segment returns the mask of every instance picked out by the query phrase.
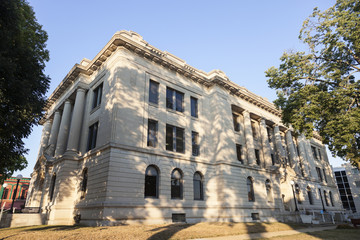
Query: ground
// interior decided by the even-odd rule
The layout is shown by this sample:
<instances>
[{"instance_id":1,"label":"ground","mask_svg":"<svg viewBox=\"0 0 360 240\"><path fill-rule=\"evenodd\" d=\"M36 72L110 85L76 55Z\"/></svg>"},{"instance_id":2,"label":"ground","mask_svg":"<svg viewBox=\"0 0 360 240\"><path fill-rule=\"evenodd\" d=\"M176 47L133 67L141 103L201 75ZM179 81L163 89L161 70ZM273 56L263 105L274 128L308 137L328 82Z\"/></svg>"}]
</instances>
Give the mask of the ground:
<instances>
[{"instance_id":1,"label":"ground","mask_svg":"<svg viewBox=\"0 0 360 240\"><path fill-rule=\"evenodd\" d=\"M196 224L180 224L158 225L127 225L108 227L61 226L38 226L30 227L8 228L0 229L0 239L14 239L18 240L25 239L44 239L48 240L57 239L103 239L147 239L151 240L160 239L184 239L225 236L261 232L266 232L281 231L311 227L311 225L301 224L267 223L200 223ZM271 238L274 239L289 239L293 240L298 239L304 240L309 239L360 239L360 229L338 229L319 232L300 234L283 237Z\"/></svg>"}]
</instances>

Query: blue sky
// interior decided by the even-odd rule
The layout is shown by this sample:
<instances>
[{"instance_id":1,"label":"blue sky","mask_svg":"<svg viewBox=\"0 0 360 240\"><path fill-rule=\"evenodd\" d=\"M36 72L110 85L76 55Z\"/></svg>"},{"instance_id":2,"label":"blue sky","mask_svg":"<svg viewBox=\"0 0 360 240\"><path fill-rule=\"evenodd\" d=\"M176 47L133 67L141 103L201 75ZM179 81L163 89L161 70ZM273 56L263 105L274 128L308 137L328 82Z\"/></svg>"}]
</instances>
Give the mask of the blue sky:
<instances>
[{"instance_id":1,"label":"blue sky","mask_svg":"<svg viewBox=\"0 0 360 240\"><path fill-rule=\"evenodd\" d=\"M275 91L268 88L264 71L270 67L279 65L279 58L285 50L305 50L304 46L298 39L299 32L305 19L311 14L314 6L324 10L334 5L335 0L285 0L267 1L263 0L253 1L193 1L121 1L117 0L91 1L72 1L64 0L60 1L30 0L30 4L34 9L37 19L49 36L47 47L50 52L50 60L47 64L46 73L51 77L51 86L46 96L49 96L66 75L75 63L79 63L83 57L92 59L104 46L116 31L123 30L132 30L142 35L144 39L152 45L162 50L167 51L181 58L194 67L208 72L214 69L219 69L225 72L230 80L271 101L275 100L276 96ZM29 177L35 164L39 147L42 127L35 127L30 137L24 140L29 152L26 157L29 163L28 168L20 172L25 177ZM338 159L333 159L328 153L332 166L338 166L343 162Z\"/></svg>"}]
</instances>

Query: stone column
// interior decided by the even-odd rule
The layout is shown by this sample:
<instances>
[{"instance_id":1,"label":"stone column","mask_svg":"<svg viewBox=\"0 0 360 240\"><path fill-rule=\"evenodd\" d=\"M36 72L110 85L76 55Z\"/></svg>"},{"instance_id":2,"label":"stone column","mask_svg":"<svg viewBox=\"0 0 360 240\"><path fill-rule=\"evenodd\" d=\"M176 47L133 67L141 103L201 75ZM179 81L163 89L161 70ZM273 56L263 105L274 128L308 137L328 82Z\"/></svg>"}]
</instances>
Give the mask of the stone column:
<instances>
[{"instance_id":1,"label":"stone column","mask_svg":"<svg viewBox=\"0 0 360 240\"><path fill-rule=\"evenodd\" d=\"M60 128L57 140L56 148L55 152L55 156L58 156L63 154L66 148L66 143L68 136L70 124L71 107L71 103L70 100L66 100L64 106L64 108L61 120Z\"/></svg>"},{"instance_id":2,"label":"stone column","mask_svg":"<svg viewBox=\"0 0 360 240\"><path fill-rule=\"evenodd\" d=\"M283 147L282 142L281 136L280 134L280 130L278 125L277 124L274 128L275 143L278 153L279 153L280 161L282 164L286 164L286 153Z\"/></svg>"},{"instance_id":3,"label":"stone column","mask_svg":"<svg viewBox=\"0 0 360 240\"><path fill-rule=\"evenodd\" d=\"M76 98L74 106L73 112L70 129L69 134L69 138L67 147L67 151L69 151L78 152L79 148L79 144L81 128L82 121L84 108L85 94L85 90L81 88L79 88L78 90L77 88Z\"/></svg>"},{"instance_id":4,"label":"stone column","mask_svg":"<svg viewBox=\"0 0 360 240\"><path fill-rule=\"evenodd\" d=\"M256 165L256 160L254 147L254 143L252 130L251 123L250 114L248 111L244 111L243 113L244 119L244 123L245 137L247 150L248 164L249 165Z\"/></svg>"},{"instance_id":5,"label":"stone column","mask_svg":"<svg viewBox=\"0 0 360 240\"><path fill-rule=\"evenodd\" d=\"M271 166L272 166L271 151L270 142L269 144L268 136L267 132L265 119L261 119L260 122L260 129L262 142L264 157L265 162L264 163L264 167Z\"/></svg>"},{"instance_id":6,"label":"stone column","mask_svg":"<svg viewBox=\"0 0 360 240\"><path fill-rule=\"evenodd\" d=\"M309 164L309 162L306 149L306 140L303 134L301 134L298 138L298 142L300 158L303 166L304 168L305 177L311 177L311 170Z\"/></svg>"},{"instance_id":7,"label":"stone column","mask_svg":"<svg viewBox=\"0 0 360 240\"><path fill-rule=\"evenodd\" d=\"M300 174L299 169L298 162L298 158L295 147L293 140L291 131L289 129L286 133L286 138L287 146L289 154L291 165L291 166L294 170L296 173Z\"/></svg>"},{"instance_id":8,"label":"stone column","mask_svg":"<svg viewBox=\"0 0 360 240\"><path fill-rule=\"evenodd\" d=\"M308 157L308 159L310 170L312 177L313 180L318 180L318 176L316 170L315 159L314 159L312 151L310 142L309 140L305 138L305 135L304 137L305 141L306 149L305 147Z\"/></svg>"},{"instance_id":9,"label":"stone column","mask_svg":"<svg viewBox=\"0 0 360 240\"><path fill-rule=\"evenodd\" d=\"M38 159L44 152L44 151L48 145L49 139L50 134L52 125L50 119L48 119L45 123L43 127L41 138L40 145L39 153L38 154Z\"/></svg>"},{"instance_id":10,"label":"stone column","mask_svg":"<svg viewBox=\"0 0 360 240\"><path fill-rule=\"evenodd\" d=\"M47 153L48 155L53 156L54 156L54 153L57 140L59 130L60 122L60 112L58 111L57 110L54 114L53 123L51 129L49 140L49 147Z\"/></svg>"}]
</instances>

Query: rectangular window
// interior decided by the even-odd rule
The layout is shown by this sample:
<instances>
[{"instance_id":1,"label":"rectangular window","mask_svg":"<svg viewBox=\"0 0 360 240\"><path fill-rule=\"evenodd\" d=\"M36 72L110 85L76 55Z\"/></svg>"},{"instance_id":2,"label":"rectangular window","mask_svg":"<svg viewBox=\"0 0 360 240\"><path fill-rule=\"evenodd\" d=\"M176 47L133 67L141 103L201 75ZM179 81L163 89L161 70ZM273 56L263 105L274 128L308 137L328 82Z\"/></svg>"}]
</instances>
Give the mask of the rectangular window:
<instances>
[{"instance_id":1,"label":"rectangular window","mask_svg":"<svg viewBox=\"0 0 360 240\"><path fill-rule=\"evenodd\" d=\"M198 99L193 97L190 98L191 102L191 116L197 118L198 118Z\"/></svg>"},{"instance_id":2,"label":"rectangular window","mask_svg":"<svg viewBox=\"0 0 360 240\"><path fill-rule=\"evenodd\" d=\"M319 160L322 160L321 150L319 148L318 151Z\"/></svg>"},{"instance_id":3,"label":"rectangular window","mask_svg":"<svg viewBox=\"0 0 360 240\"><path fill-rule=\"evenodd\" d=\"M275 159L274 154L271 154L272 165L275 165Z\"/></svg>"},{"instance_id":4,"label":"rectangular window","mask_svg":"<svg viewBox=\"0 0 360 240\"><path fill-rule=\"evenodd\" d=\"M101 83L100 85L93 90L93 98L92 109L93 109L101 104L102 93L103 89L103 84Z\"/></svg>"},{"instance_id":5,"label":"rectangular window","mask_svg":"<svg viewBox=\"0 0 360 240\"><path fill-rule=\"evenodd\" d=\"M239 115L235 113L232 113L233 117L233 121L234 129L237 133L238 132L240 131L240 124Z\"/></svg>"},{"instance_id":6,"label":"rectangular window","mask_svg":"<svg viewBox=\"0 0 360 240\"><path fill-rule=\"evenodd\" d=\"M360 188L360 181L355 181L355 184L357 188Z\"/></svg>"},{"instance_id":7,"label":"rectangular window","mask_svg":"<svg viewBox=\"0 0 360 240\"><path fill-rule=\"evenodd\" d=\"M273 132L272 128L268 127L266 128L267 130L267 134L269 143L273 142L272 141L272 130Z\"/></svg>"},{"instance_id":8,"label":"rectangular window","mask_svg":"<svg viewBox=\"0 0 360 240\"><path fill-rule=\"evenodd\" d=\"M184 111L183 107L184 93L180 92L170 88L167 88L166 95L166 106L169 110L170 109L177 111L182 112Z\"/></svg>"},{"instance_id":9,"label":"rectangular window","mask_svg":"<svg viewBox=\"0 0 360 240\"><path fill-rule=\"evenodd\" d=\"M316 167L316 169L319 181L323 181L323 180L320 168Z\"/></svg>"},{"instance_id":10,"label":"rectangular window","mask_svg":"<svg viewBox=\"0 0 360 240\"><path fill-rule=\"evenodd\" d=\"M327 178L326 173L324 168L323 170L323 174L325 182L327 183Z\"/></svg>"},{"instance_id":11,"label":"rectangular window","mask_svg":"<svg viewBox=\"0 0 360 240\"><path fill-rule=\"evenodd\" d=\"M243 163L242 154L242 145L236 144L237 159L239 161L242 163Z\"/></svg>"},{"instance_id":12,"label":"rectangular window","mask_svg":"<svg viewBox=\"0 0 360 240\"><path fill-rule=\"evenodd\" d=\"M317 152L315 147L311 146L312 151L314 159L316 160L320 160L318 158Z\"/></svg>"},{"instance_id":13,"label":"rectangular window","mask_svg":"<svg viewBox=\"0 0 360 240\"><path fill-rule=\"evenodd\" d=\"M192 155L194 156L198 156L200 155L199 146L199 134L196 132L192 131Z\"/></svg>"},{"instance_id":14,"label":"rectangular window","mask_svg":"<svg viewBox=\"0 0 360 240\"><path fill-rule=\"evenodd\" d=\"M159 100L159 83L156 82L152 80L150 80L149 91L149 102L157 105Z\"/></svg>"},{"instance_id":15,"label":"rectangular window","mask_svg":"<svg viewBox=\"0 0 360 240\"><path fill-rule=\"evenodd\" d=\"M184 134L184 129L182 128L177 127L169 125L166 125L166 150L180 152L180 153L184 153L185 148L184 143L185 145Z\"/></svg>"},{"instance_id":16,"label":"rectangular window","mask_svg":"<svg viewBox=\"0 0 360 240\"><path fill-rule=\"evenodd\" d=\"M260 167L260 157L259 150L257 149L255 149L255 154L257 166L258 164Z\"/></svg>"},{"instance_id":17,"label":"rectangular window","mask_svg":"<svg viewBox=\"0 0 360 240\"><path fill-rule=\"evenodd\" d=\"M95 123L89 127L89 129L88 144L87 149L88 151L96 147L97 134L98 128L98 122Z\"/></svg>"},{"instance_id":18,"label":"rectangular window","mask_svg":"<svg viewBox=\"0 0 360 240\"><path fill-rule=\"evenodd\" d=\"M154 120L150 119L148 119L148 133L147 146L153 147L157 147L157 138L158 126L158 122Z\"/></svg>"}]
</instances>

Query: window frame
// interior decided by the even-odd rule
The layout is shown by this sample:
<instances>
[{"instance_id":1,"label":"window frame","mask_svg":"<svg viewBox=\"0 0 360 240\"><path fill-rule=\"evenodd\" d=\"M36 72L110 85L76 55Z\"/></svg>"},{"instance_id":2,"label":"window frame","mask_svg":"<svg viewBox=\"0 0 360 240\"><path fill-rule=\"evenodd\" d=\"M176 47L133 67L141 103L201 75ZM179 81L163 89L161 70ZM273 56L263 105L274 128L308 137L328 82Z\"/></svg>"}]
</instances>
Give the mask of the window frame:
<instances>
[{"instance_id":1,"label":"window frame","mask_svg":"<svg viewBox=\"0 0 360 240\"><path fill-rule=\"evenodd\" d=\"M260 151L259 149L254 149L256 161L256 164L259 166L261 166Z\"/></svg>"},{"instance_id":2,"label":"window frame","mask_svg":"<svg viewBox=\"0 0 360 240\"><path fill-rule=\"evenodd\" d=\"M192 156L200 156L200 150L199 137L199 133L194 131L192 131Z\"/></svg>"},{"instance_id":3,"label":"window frame","mask_svg":"<svg viewBox=\"0 0 360 240\"><path fill-rule=\"evenodd\" d=\"M313 197L312 190L308 185L307 188L306 187L309 203L310 205L314 205L314 201Z\"/></svg>"},{"instance_id":4,"label":"window frame","mask_svg":"<svg viewBox=\"0 0 360 240\"><path fill-rule=\"evenodd\" d=\"M248 198L248 202L255 202L255 195L253 183L253 179L250 175L248 178L247 176L247 180L246 182L247 186Z\"/></svg>"},{"instance_id":5,"label":"window frame","mask_svg":"<svg viewBox=\"0 0 360 240\"><path fill-rule=\"evenodd\" d=\"M148 98L149 103L157 105L159 104L159 92L160 84L157 82L151 79L150 78L149 85L149 100Z\"/></svg>"},{"instance_id":6,"label":"window frame","mask_svg":"<svg viewBox=\"0 0 360 240\"><path fill-rule=\"evenodd\" d=\"M184 111L184 93L169 87L167 87L166 92L166 108L171 110L183 113ZM179 100L181 101L179 105ZM180 99L177 98L180 97Z\"/></svg>"},{"instance_id":7,"label":"window frame","mask_svg":"<svg viewBox=\"0 0 360 240\"><path fill-rule=\"evenodd\" d=\"M98 131L98 127L99 123L97 120L96 122L89 126L88 135L87 151L89 151L95 148L96 148L97 139Z\"/></svg>"},{"instance_id":8,"label":"window frame","mask_svg":"<svg viewBox=\"0 0 360 240\"><path fill-rule=\"evenodd\" d=\"M204 200L203 187L203 175L198 171L196 171L193 176L193 188L194 200L202 200L200 201ZM199 192L200 193L196 194L196 189L195 185L198 184L199 184ZM196 173L200 178L201 179L195 179ZM199 195L199 198L195 197L198 195Z\"/></svg>"},{"instance_id":9,"label":"window frame","mask_svg":"<svg viewBox=\"0 0 360 240\"><path fill-rule=\"evenodd\" d=\"M88 174L88 168L84 168L82 172L82 179L80 188L81 194L80 199L84 199L86 195L87 191Z\"/></svg>"},{"instance_id":10,"label":"window frame","mask_svg":"<svg viewBox=\"0 0 360 240\"><path fill-rule=\"evenodd\" d=\"M270 203L274 201L273 199L272 190L271 182L268 178L265 182L265 185L267 197L267 202Z\"/></svg>"},{"instance_id":11,"label":"window frame","mask_svg":"<svg viewBox=\"0 0 360 240\"><path fill-rule=\"evenodd\" d=\"M191 116L195 118L198 118L198 98L196 98L192 96L190 96L190 108Z\"/></svg>"},{"instance_id":12,"label":"window frame","mask_svg":"<svg viewBox=\"0 0 360 240\"><path fill-rule=\"evenodd\" d=\"M103 82L101 83L95 88L94 88L93 92L92 109L94 109L101 105L102 99L103 86Z\"/></svg>"},{"instance_id":13,"label":"window frame","mask_svg":"<svg viewBox=\"0 0 360 240\"><path fill-rule=\"evenodd\" d=\"M147 142L147 146L150 147L156 148L158 145L158 121L157 121L153 119L148 119L148 129ZM155 128L156 129L151 129L150 127L153 123ZM150 131L153 131L154 134L150 134L153 133ZM150 138L151 136L152 140Z\"/></svg>"},{"instance_id":14,"label":"window frame","mask_svg":"<svg viewBox=\"0 0 360 240\"><path fill-rule=\"evenodd\" d=\"M233 122L234 131L236 132L240 132L241 128L240 123L240 115L238 113L232 112Z\"/></svg>"},{"instance_id":15,"label":"window frame","mask_svg":"<svg viewBox=\"0 0 360 240\"><path fill-rule=\"evenodd\" d=\"M171 173L171 199L180 200L184 199L183 198L183 175L182 171L178 168L175 168ZM178 172L180 176L181 177L177 178L174 176L175 172ZM178 182L178 186L173 183ZM178 192L178 196L177 194Z\"/></svg>"},{"instance_id":16,"label":"window frame","mask_svg":"<svg viewBox=\"0 0 360 240\"><path fill-rule=\"evenodd\" d=\"M244 164L244 162L242 158L242 145L240 144L236 144L236 148L237 160L243 164Z\"/></svg>"},{"instance_id":17,"label":"window frame","mask_svg":"<svg viewBox=\"0 0 360 240\"><path fill-rule=\"evenodd\" d=\"M166 146L166 150L169 151L181 153L185 153L185 129L180 127L178 127L168 124L166 124L166 132L165 136ZM178 151L179 148L178 147L180 139L180 137L178 137L178 133L181 131L182 133L182 140L181 138L182 144L182 151ZM168 142L168 141L170 137L170 133L171 133L171 141ZM171 128L172 129L171 132L167 132L169 131L167 130ZM171 149L167 146L172 146L172 148ZM171 143L171 145L169 144L167 143Z\"/></svg>"},{"instance_id":18,"label":"window frame","mask_svg":"<svg viewBox=\"0 0 360 240\"><path fill-rule=\"evenodd\" d=\"M150 165L146 168L145 172L144 185L144 198L159 198L159 185L160 173L158 167L154 165ZM150 170L148 169L154 169L156 173L156 175L155 176L149 175ZM156 194L150 194L154 192ZM156 184L155 185L155 186L152 185ZM155 179L155 184L154 182Z\"/></svg>"}]
</instances>

